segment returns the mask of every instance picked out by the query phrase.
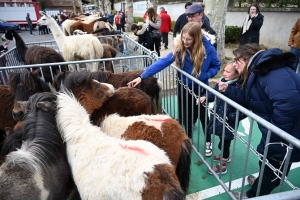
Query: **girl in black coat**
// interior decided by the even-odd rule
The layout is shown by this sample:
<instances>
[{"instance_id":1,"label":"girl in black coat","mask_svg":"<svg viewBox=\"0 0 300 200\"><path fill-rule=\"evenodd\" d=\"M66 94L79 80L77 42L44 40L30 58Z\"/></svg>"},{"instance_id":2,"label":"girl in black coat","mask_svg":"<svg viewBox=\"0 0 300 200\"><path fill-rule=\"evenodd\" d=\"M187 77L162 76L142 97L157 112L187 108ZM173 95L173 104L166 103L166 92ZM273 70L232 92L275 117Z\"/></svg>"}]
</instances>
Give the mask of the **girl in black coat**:
<instances>
[{"instance_id":1,"label":"girl in black coat","mask_svg":"<svg viewBox=\"0 0 300 200\"><path fill-rule=\"evenodd\" d=\"M221 163L221 154L212 157L214 161L219 162L213 169L217 174L221 173L224 174L228 172L226 168L227 162L230 162L231 160L229 156L230 154L230 146L231 142L234 138L233 133L227 128L225 128L224 146L223 151L223 159ZM241 80L237 70L235 69L234 62L229 62L224 66L222 70L223 72L223 76L220 80L221 82L225 82L237 88L241 88L242 81ZM213 126L214 118L215 117L211 116L207 128L209 134L213 134L214 130L215 135L219 136L220 140L218 146L221 151L222 148L222 140L223 122L220 122L217 118L215 121L215 131ZM236 109L229 105L227 105L226 114L226 122L229 126L233 128L235 127L236 113ZM215 103L216 109L216 114L221 117L225 116L224 115L224 110L225 102L218 98ZM200 97L200 102L204 104L207 97L208 102L214 102L215 97L212 93L208 93L208 97L204 96ZM241 113L239 115L239 120L241 120L247 116ZM206 152L206 156L211 155L212 147L212 143L211 146L210 152ZM218 83L214 89L218 91ZM222 168L220 166L222 162ZM211 172L208 170L210 174ZM197 103L198 105L198 100Z\"/></svg>"},{"instance_id":2,"label":"girl in black coat","mask_svg":"<svg viewBox=\"0 0 300 200\"><path fill-rule=\"evenodd\" d=\"M263 24L264 17L259 11L259 7L256 5L251 5L248 10L248 13L244 22L241 33L240 38L240 44L243 45L249 43L255 43L259 44L260 30Z\"/></svg>"}]
</instances>

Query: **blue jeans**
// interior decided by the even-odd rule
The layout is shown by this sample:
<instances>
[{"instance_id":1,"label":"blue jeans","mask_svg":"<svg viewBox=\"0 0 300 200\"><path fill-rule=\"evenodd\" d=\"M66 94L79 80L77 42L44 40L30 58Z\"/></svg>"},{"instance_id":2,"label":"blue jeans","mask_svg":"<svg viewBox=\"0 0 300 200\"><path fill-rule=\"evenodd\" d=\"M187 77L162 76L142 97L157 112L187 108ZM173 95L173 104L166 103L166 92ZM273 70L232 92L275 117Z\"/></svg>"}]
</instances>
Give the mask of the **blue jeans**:
<instances>
[{"instance_id":1,"label":"blue jeans","mask_svg":"<svg viewBox=\"0 0 300 200\"><path fill-rule=\"evenodd\" d=\"M32 34L32 27L33 29L32 25L29 25L30 33L31 36Z\"/></svg>"},{"instance_id":2,"label":"blue jeans","mask_svg":"<svg viewBox=\"0 0 300 200\"><path fill-rule=\"evenodd\" d=\"M295 64L295 68L296 72L298 68L298 72L297 72L300 76L300 49L294 48L296 47L291 47L291 52L295 54L297 58Z\"/></svg>"}]
</instances>

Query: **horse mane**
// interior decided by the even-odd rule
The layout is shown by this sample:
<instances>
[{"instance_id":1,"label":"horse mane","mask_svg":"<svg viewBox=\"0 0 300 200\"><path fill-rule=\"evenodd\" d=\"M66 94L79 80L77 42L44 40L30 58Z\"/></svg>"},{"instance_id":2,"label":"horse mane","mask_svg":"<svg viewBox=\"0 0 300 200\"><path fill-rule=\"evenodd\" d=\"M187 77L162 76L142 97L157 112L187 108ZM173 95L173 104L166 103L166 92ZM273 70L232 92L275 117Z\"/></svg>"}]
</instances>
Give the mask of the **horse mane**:
<instances>
[{"instance_id":1,"label":"horse mane","mask_svg":"<svg viewBox=\"0 0 300 200\"><path fill-rule=\"evenodd\" d=\"M121 34L121 31L117 31L113 30L111 31L107 28L101 28L99 29L98 29L92 32L92 34L96 34L109 35L116 35Z\"/></svg>"},{"instance_id":2,"label":"horse mane","mask_svg":"<svg viewBox=\"0 0 300 200\"><path fill-rule=\"evenodd\" d=\"M25 43L22 38L15 30L11 29L7 29L8 33L10 31L15 39L16 44L16 48L18 52L21 57L23 62L25 62L25 55L28 48L25 44Z\"/></svg>"},{"instance_id":3,"label":"horse mane","mask_svg":"<svg viewBox=\"0 0 300 200\"><path fill-rule=\"evenodd\" d=\"M56 109L56 96L48 91L43 93L38 93L30 97L29 101L28 112L24 120L24 137L25 141L22 145L20 149L7 155L6 162L6 167L10 168L12 165L17 165L33 173L35 171L45 170L47 166L53 166L59 161L61 157L65 152L63 142L59 132L57 128L55 119ZM48 101L53 105L51 109L45 110L38 108L38 103L44 101Z\"/></svg>"},{"instance_id":4,"label":"horse mane","mask_svg":"<svg viewBox=\"0 0 300 200\"><path fill-rule=\"evenodd\" d=\"M77 88L78 86L86 83L90 83L92 80L91 73L87 71L83 71L79 72L73 72L65 76L65 80L63 81L62 81L65 87L69 90L74 94L78 93L77 92Z\"/></svg>"},{"instance_id":5,"label":"horse mane","mask_svg":"<svg viewBox=\"0 0 300 200\"><path fill-rule=\"evenodd\" d=\"M65 71L61 72L57 73L57 74L54 78L52 85L55 89L57 91L61 90L60 89L61 84L71 72L69 71Z\"/></svg>"},{"instance_id":6,"label":"horse mane","mask_svg":"<svg viewBox=\"0 0 300 200\"><path fill-rule=\"evenodd\" d=\"M49 85L41 79L33 76L32 72L26 71L22 71L24 72L12 73L9 76L9 86L14 93L19 83L22 83L25 90L30 90L35 91L39 88L37 88L38 86L41 90L46 92L46 91L50 92L51 91Z\"/></svg>"},{"instance_id":7,"label":"horse mane","mask_svg":"<svg viewBox=\"0 0 300 200\"><path fill-rule=\"evenodd\" d=\"M102 83L106 82L106 81L112 73L107 71L98 71L96 72L91 72L91 77L96 80L100 82L104 82Z\"/></svg>"}]
</instances>

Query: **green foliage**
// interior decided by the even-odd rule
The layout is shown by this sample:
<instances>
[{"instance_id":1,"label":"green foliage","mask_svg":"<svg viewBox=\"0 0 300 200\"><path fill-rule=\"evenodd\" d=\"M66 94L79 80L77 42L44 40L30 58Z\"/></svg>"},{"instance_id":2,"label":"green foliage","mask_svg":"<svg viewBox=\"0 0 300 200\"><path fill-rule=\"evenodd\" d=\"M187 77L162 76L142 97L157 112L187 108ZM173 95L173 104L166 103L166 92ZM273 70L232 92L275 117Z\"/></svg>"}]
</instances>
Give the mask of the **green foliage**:
<instances>
[{"instance_id":1,"label":"green foliage","mask_svg":"<svg viewBox=\"0 0 300 200\"><path fill-rule=\"evenodd\" d=\"M44 0L39 0L40 6L42 11L43 10L47 8L47 6L46 1Z\"/></svg>"},{"instance_id":2,"label":"green foliage","mask_svg":"<svg viewBox=\"0 0 300 200\"><path fill-rule=\"evenodd\" d=\"M173 31L175 26L176 21L172 21L172 26L171 31Z\"/></svg>"},{"instance_id":3,"label":"green foliage","mask_svg":"<svg viewBox=\"0 0 300 200\"><path fill-rule=\"evenodd\" d=\"M134 19L134 23L137 24L139 22L144 22L143 17L133 17Z\"/></svg>"},{"instance_id":4,"label":"green foliage","mask_svg":"<svg viewBox=\"0 0 300 200\"><path fill-rule=\"evenodd\" d=\"M242 28L243 27L233 26L226 26L225 29L225 43L237 43L239 42L239 38Z\"/></svg>"}]
</instances>

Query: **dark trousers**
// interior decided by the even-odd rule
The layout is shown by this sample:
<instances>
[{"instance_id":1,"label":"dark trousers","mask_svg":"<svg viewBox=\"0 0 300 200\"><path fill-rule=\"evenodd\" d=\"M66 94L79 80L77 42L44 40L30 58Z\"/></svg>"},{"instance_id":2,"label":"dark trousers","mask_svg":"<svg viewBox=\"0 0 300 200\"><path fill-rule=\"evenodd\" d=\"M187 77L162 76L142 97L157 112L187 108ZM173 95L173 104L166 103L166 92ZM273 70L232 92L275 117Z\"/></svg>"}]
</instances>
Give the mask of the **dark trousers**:
<instances>
[{"instance_id":1,"label":"dark trousers","mask_svg":"<svg viewBox=\"0 0 300 200\"><path fill-rule=\"evenodd\" d=\"M29 27L30 35L32 35L32 31L33 29L32 25L28 25Z\"/></svg>"},{"instance_id":2,"label":"dark trousers","mask_svg":"<svg viewBox=\"0 0 300 200\"><path fill-rule=\"evenodd\" d=\"M119 25L121 26L120 28L124 33L125 31L125 25L126 24L122 23Z\"/></svg>"},{"instance_id":3,"label":"dark trousers","mask_svg":"<svg viewBox=\"0 0 300 200\"><path fill-rule=\"evenodd\" d=\"M121 30L121 24L116 24L117 30Z\"/></svg>"},{"instance_id":4,"label":"dark trousers","mask_svg":"<svg viewBox=\"0 0 300 200\"><path fill-rule=\"evenodd\" d=\"M154 42L152 46L150 48L151 51L154 51L154 46L156 51L157 52L159 57L160 57L160 48L159 50L161 39L159 38L153 38L153 42Z\"/></svg>"},{"instance_id":5,"label":"dark trousers","mask_svg":"<svg viewBox=\"0 0 300 200\"><path fill-rule=\"evenodd\" d=\"M231 140L224 140L223 156L223 158L227 159L228 157L229 159L230 152L230 148ZM219 149L222 150L222 137L219 137L220 139L218 146Z\"/></svg>"},{"instance_id":6,"label":"dark trousers","mask_svg":"<svg viewBox=\"0 0 300 200\"><path fill-rule=\"evenodd\" d=\"M45 34L49 34L48 28L49 27L45 26L43 28L43 33Z\"/></svg>"},{"instance_id":7,"label":"dark trousers","mask_svg":"<svg viewBox=\"0 0 300 200\"><path fill-rule=\"evenodd\" d=\"M189 138L192 138L193 128L193 127L196 122L198 118L198 107L196 104L196 100L193 95L188 92L182 85L178 84L177 83L178 93L178 99L179 119L179 123L185 127L186 132ZM204 134L205 132L205 116L206 118L205 112L205 108L201 103L200 106L200 120L202 125L203 131ZM211 142L211 135L207 133L206 142ZM194 91L195 94L198 95L198 88L195 88ZM192 114L193 111L193 116ZM208 115L207 118L208 120Z\"/></svg>"},{"instance_id":8,"label":"dark trousers","mask_svg":"<svg viewBox=\"0 0 300 200\"><path fill-rule=\"evenodd\" d=\"M162 34L163 39L164 47L168 47L168 33L162 33Z\"/></svg>"},{"instance_id":9,"label":"dark trousers","mask_svg":"<svg viewBox=\"0 0 300 200\"><path fill-rule=\"evenodd\" d=\"M264 171L262 180L262 184L260 190L259 196L267 195L270 194L275 187L279 186L280 182L280 179L278 178L274 181L273 181L276 177L272 169L270 169L266 164ZM249 189L246 193L249 198L254 197L256 196L256 192L258 187L259 176L254 182L250 190ZM268 160L272 166L273 166L277 169L279 169L281 163L272 159L268 158ZM287 176L290 170L291 164L289 164L286 176ZM262 163L260 160L259 163L260 169L262 164ZM282 171L284 167L283 166L280 170L282 173Z\"/></svg>"}]
</instances>

